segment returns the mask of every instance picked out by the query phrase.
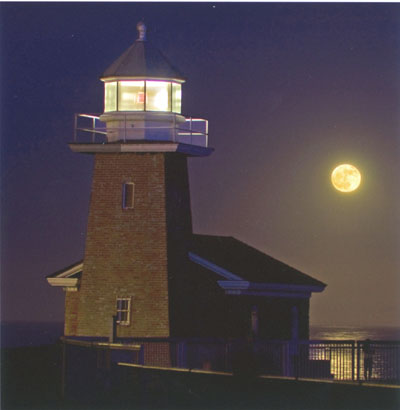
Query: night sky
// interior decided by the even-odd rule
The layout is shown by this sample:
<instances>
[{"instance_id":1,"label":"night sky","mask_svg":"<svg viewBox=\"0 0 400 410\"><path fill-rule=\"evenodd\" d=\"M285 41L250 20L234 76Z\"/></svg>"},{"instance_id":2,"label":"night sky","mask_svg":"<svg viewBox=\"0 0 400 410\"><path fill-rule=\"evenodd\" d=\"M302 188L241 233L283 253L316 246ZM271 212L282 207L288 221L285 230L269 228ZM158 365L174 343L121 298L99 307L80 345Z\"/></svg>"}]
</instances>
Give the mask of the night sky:
<instances>
[{"instance_id":1,"label":"night sky","mask_svg":"<svg viewBox=\"0 0 400 410\"><path fill-rule=\"evenodd\" d=\"M1 148L2 320L41 321L63 321L64 293L48 285L44 277L83 258L93 161L92 156L72 153L66 144L73 139L73 113L100 113L103 109L103 86L98 77L137 38L136 23L143 18L148 27L147 36L188 78L183 90L183 114L209 119L210 145L216 149L210 157L189 159L193 223L195 232L233 236L326 283L326 291L311 298L311 324L344 325L400 325L400 219L399 148L400 68L400 4L296 3L1 3ZM341 162L350 162L361 171L363 180L359 189L352 194L343 194L333 188L329 180L332 169Z\"/></svg>"}]
</instances>

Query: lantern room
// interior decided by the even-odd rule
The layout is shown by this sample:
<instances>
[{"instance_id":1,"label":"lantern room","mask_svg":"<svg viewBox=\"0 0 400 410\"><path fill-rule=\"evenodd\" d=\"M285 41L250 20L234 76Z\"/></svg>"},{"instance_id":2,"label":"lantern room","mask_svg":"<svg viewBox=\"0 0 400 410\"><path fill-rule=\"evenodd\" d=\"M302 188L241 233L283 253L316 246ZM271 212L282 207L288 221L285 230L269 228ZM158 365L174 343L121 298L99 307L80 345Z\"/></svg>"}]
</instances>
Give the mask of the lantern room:
<instances>
[{"instance_id":1,"label":"lantern room","mask_svg":"<svg viewBox=\"0 0 400 410\"><path fill-rule=\"evenodd\" d=\"M171 131L176 129L176 124L183 124L185 119L181 114L182 90L182 84L185 80L181 73L173 66L161 52L146 41L146 27L143 22L138 22L137 27L139 35L137 39L104 73L101 79L104 83L104 113L99 119L107 124L107 137L108 141L148 139L155 140L171 140Z\"/></svg>"},{"instance_id":2,"label":"lantern room","mask_svg":"<svg viewBox=\"0 0 400 410\"><path fill-rule=\"evenodd\" d=\"M75 118L75 130L74 143L70 146L74 151L85 152L93 152L93 146L84 145L81 138L89 135L92 143L99 143L103 145L96 150L103 149L109 151L113 149L136 150L183 150L197 153L193 155L207 155L212 151L208 149L208 122L204 119L182 116L182 86L185 81L185 77L168 59L163 53L146 40L146 26L140 21L136 27L138 31L138 37L131 46L106 69L100 79L104 84L104 110L102 114L77 114ZM123 143L123 147L111 147L106 143ZM162 142L163 146L155 145L155 141ZM139 147L139 143L147 145ZM124 143L129 143L129 147Z\"/></svg>"},{"instance_id":3,"label":"lantern room","mask_svg":"<svg viewBox=\"0 0 400 410\"><path fill-rule=\"evenodd\" d=\"M163 112L181 114L182 84L185 80L181 73L172 65L162 53L146 41L146 27L143 22L138 22L137 27L139 35L137 39L104 73L101 79L104 83L104 113L117 112Z\"/></svg>"},{"instance_id":4,"label":"lantern room","mask_svg":"<svg viewBox=\"0 0 400 410\"><path fill-rule=\"evenodd\" d=\"M181 82L164 80L116 79L112 81L105 81L104 88L104 112L142 112L146 111L153 112L169 112L181 114L182 87Z\"/></svg>"}]
</instances>

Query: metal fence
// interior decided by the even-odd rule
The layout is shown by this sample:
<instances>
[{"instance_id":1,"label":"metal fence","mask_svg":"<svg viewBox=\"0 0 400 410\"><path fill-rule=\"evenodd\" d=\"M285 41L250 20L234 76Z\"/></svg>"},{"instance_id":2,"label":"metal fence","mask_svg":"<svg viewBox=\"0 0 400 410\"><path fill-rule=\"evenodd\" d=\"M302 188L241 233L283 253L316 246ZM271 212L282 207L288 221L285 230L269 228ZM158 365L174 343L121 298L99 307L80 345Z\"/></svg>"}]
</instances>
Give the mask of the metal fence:
<instances>
[{"instance_id":1,"label":"metal fence","mask_svg":"<svg viewBox=\"0 0 400 410\"><path fill-rule=\"evenodd\" d=\"M376 383L400 384L400 341L378 341L364 342L348 340L344 341L258 341L250 343L242 340L225 341L221 340L176 340L170 343L169 361L173 367L231 372L250 370L264 375L303 378L361 382L368 381ZM143 346L145 358L149 344Z\"/></svg>"},{"instance_id":2,"label":"metal fence","mask_svg":"<svg viewBox=\"0 0 400 410\"><path fill-rule=\"evenodd\" d=\"M135 140L170 141L204 147L208 147L208 121L204 119L188 117L186 117L184 122L173 122L169 125L158 125L154 122L149 122L140 126L140 121L133 126L132 121L128 115L122 116L118 126L112 125L107 126L106 122L101 122L99 114L75 114L74 123L74 143L109 143L107 135L118 135L117 139L122 141Z\"/></svg>"},{"instance_id":3,"label":"metal fence","mask_svg":"<svg viewBox=\"0 0 400 410\"><path fill-rule=\"evenodd\" d=\"M204 339L180 339L163 338L159 339L134 339L115 344L64 339L71 357L85 348L91 348L94 363L99 368L120 362L151 366L209 370L214 371L267 375L271 376L327 380L382 383L400 385L400 341L354 341L350 340L336 341L283 341L259 340L250 342L246 340Z\"/></svg>"}]
</instances>

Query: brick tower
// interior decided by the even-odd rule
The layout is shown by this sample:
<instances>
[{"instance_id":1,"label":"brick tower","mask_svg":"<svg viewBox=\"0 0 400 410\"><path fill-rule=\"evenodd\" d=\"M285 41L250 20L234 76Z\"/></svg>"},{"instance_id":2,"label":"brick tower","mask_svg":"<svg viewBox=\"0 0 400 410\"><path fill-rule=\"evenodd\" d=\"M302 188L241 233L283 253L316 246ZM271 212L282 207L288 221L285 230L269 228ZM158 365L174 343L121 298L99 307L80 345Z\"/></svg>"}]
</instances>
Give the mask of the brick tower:
<instances>
[{"instance_id":1,"label":"brick tower","mask_svg":"<svg viewBox=\"0 0 400 410\"><path fill-rule=\"evenodd\" d=\"M187 162L188 157L208 156L212 151L208 146L207 121L181 116L182 75L161 53L147 42L144 23L138 23L139 38L105 72L101 78L104 83L104 113L99 116L84 114L76 116L75 141L69 145L74 152L94 155L94 167L84 260L46 277L50 285L62 287L66 292L65 321L65 336L85 342L85 337L101 343L106 338L125 344L145 343L145 355L154 357L154 363L169 364L169 349L177 340L205 338L246 338L249 334L266 339L309 339L309 303L312 293L324 291L325 284L291 267L232 237L193 234L192 229Z\"/></svg>"},{"instance_id":2,"label":"brick tower","mask_svg":"<svg viewBox=\"0 0 400 410\"><path fill-rule=\"evenodd\" d=\"M77 137L70 147L74 152L94 155L94 166L84 261L75 265L53 280L53 285L63 286L66 291L65 336L109 337L112 331L117 338L191 336L190 321L191 310L189 282L184 279L188 264L188 248L192 230L187 163L188 156L206 156L213 151L207 147L207 121L181 116L181 91L184 78L159 51L146 41L146 27L141 22L137 26L139 34L137 40L106 70L101 78L105 87L104 112L101 116L79 115L76 122ZM79 137L86 133L93 139L83 143ZM84 120L92 121L91 126L80 126Z\"/></svg>"}]
</instances>

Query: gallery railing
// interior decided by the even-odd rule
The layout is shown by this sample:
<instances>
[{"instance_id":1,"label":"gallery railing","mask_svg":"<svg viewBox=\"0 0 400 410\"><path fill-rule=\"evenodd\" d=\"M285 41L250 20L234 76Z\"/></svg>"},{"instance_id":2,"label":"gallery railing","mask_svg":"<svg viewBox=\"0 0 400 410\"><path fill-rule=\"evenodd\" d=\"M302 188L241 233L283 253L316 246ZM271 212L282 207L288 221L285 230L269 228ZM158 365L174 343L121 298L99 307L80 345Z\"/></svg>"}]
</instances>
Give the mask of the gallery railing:
<instances>
[{"instance_id":1,"label":"gallery railing","mask_svg":"<svg viewBox=\"0 0 400 410\"><path fill-rule=\"evenodd\" d=\"M204 147L208 147L208 121L204 119L188 117L185 117L185 122L173 122L167 126L158 126L153 123L151 125L147 124L141 126L137 124L133 127L128 114L123 117L119 127L107 127L105 122L101 122L99 114L75 114L74 121L74 143L108 143L107 133L111 131L118 134L120 141L125 142L129 140L145 140L168 141Z\"/></svg>"},{"instance_id":2,"label":"gallery railing","mask_svg":"<svg viewBox=\"0 0 400 410\"><path fill-rule=\"evenodd\" d=\"M309 379L356 382L383 383L393 385L400 385L400 341L326 341L282 341L260 340L250 343L244 340L204 339L150 339L134 339L115 344L92 344L88 346L97 352L93 358L99 365L106 359L114 363L130 363L147 366L168 367L232 373L241 373L300 379ZM73 346L78 342L65 340L72 352L85 346Z\"/></svg>"}]
</instances>

